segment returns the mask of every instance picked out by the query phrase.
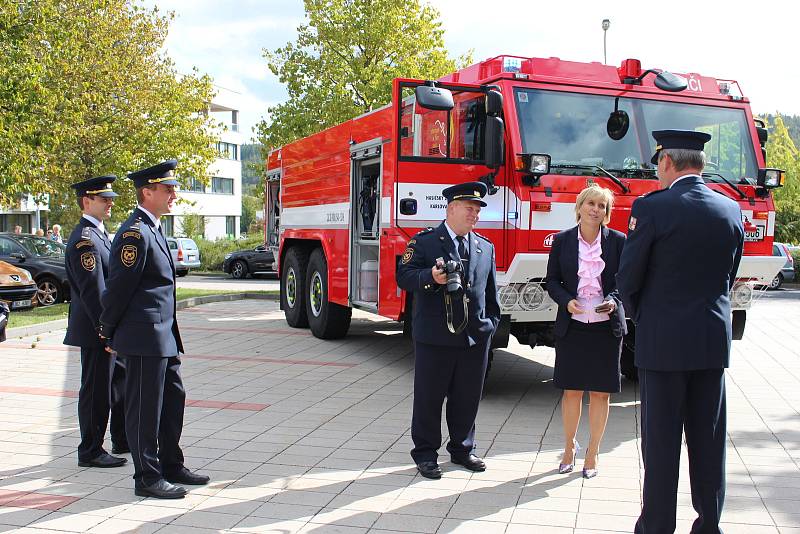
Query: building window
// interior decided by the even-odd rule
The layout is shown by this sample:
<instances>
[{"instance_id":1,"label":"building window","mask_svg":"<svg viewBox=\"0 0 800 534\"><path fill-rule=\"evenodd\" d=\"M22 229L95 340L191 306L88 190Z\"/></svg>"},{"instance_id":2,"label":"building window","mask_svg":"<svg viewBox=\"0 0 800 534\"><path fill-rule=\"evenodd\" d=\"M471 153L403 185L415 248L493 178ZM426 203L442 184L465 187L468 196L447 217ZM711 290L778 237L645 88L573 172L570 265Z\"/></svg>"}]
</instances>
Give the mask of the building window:
<instances>
[{"instance_id":1,"label":"building window","mask_svg":"<svg viewBox=\"0 0 800 534\"><path fill-rule=\"evenodd\" d=\"M174 237L174 216L170 215L166 215L161 217L161 222L165 236L170 237Z\"/></svg>"},{"instance_id":2,"label":"building window","mask_svg":"<svg viewBox=\"0 0 800 534\"><path fill-rule=\"evenodd\" d=\"M218 194L234 195L233 187L234 180L230 178L216 177L212 177L212 192Z\"/></svg>"},{"instance_id":3,"label":"building window","mask_svg":"<svg viewBox=\"0 0 800 534\"><path fill-rule=\"evenodd\" d=\"M224 142L217 142L216 145L217 151L220 158L232 160L238 160L238 145L230 143Z\"/></svg>"},{"instance_id":4,"label":"building window","mask_svg":"<svg viewBox=\"0 0 800 534\"><path fill-rule=\"evenodd\" d=\"M235 237L235 216L226 216L226 234L231 237Z\"/></svg>"},{"instance_id":5,"label":"building window","mask_svg":"<svg viewBox=\"0 0 800 534\"><path fill-rule=\"evenodd\" d=\"M205 193L205 185L203 181L197 178L190 177L187 182L187 186L186 191L191 192L196 192Z\"/></svg>"}]
</instances>

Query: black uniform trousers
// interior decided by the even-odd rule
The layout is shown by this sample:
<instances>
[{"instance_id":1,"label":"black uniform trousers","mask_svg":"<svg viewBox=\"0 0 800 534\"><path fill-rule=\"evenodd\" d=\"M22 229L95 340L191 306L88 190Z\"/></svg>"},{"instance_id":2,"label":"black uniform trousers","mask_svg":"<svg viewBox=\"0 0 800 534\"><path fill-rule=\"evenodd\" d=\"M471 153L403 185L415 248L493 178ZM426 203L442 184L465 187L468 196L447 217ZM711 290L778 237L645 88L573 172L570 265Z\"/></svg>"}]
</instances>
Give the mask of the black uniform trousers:
<instances>
[{"instance_id":1,"label":"black uniform trousers","mask_svg":"<svg viewBox=\"0 0 800 534\"><path fill-rule=\"evenodd\" d=\"M412 438L414 446L410 454L416 463L437 460L442 440L441 429L442 404L447 398L446 419L450 438L446 448L452 457L465 458L475 450L475 424L487 366L490 339L470 347L461 347L437 345L415 342L415 368L412 425Z\"/></svg>"},{"instance_id":2,"label":"black uniform trousers","mask_svg":"<svg viewBox=\"0 0 800 534\"><path fill-rule=\"evenodd\" d=\"M126 432L134 466L134 481L137 488L154 484L168 474L175 473L183 467L184 457L179 445L183 424L185 401L185 393L180 373L180 360L177 356L168 358L125 355L126 370L125 397Z\"/></svg>"},{"instance_id":3,"label":"black uniform trousers","mask_svg":"<svg viewBox=\"0 0 800 534\"><path fill-rule=\"evenodd\" d=\"M83 462L88 462L106 452L103 447L103 443L108 423L111 404L111 382L112 370L115 364L115 356L105 351L104 347L81 347L81 383L78 400L78 417L81 440L78 447L78 461Z\"/></svg>"},{"instance_id":4,"label":"black uniform trousers","mask_svg":"<svg viewBox=\"0 0 800 534\"><path fill-rule=\"evenodd\" d=\"M114 444L123 446L127 444L125 425L125 407L124 402L125 380L125 362L124 358L115 358L115 362L112 368L111 389L111 411L109 428L113 445Z\"/></svg>"},{"instance_id":5,"label":"black uniform trousers","mask_svg":"<svg viewBox=\"0 0 800 534\"><path fill-rule=\"evenodd\" d=\"M639 370L641 403L642 429L641 438L645 473L643 489L645 505L636 524L635 532L641 534L673 533L676 526L676 507L682 439L682 429L685 434L689 460L690 482L693 507L699 515L692 527L692 534L720 534L719 523L724 501L725 491L726 404L724 368L688 371L665 371Z\"/></svg>"}]
</instances>

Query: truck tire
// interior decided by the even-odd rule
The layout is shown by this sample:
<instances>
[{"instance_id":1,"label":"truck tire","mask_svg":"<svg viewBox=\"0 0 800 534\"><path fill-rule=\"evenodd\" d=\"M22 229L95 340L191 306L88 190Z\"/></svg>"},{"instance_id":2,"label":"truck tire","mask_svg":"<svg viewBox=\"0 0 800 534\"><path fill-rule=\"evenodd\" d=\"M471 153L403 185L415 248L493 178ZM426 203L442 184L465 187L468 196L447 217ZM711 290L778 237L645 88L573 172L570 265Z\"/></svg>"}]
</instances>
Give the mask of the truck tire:
<instances>
[{"instance_id":1,"label":"truck tire","mask_svg":"<svg viewBox=\"0 0 800 534\"><path fill-rule=\"evenodd\" d=\"M327 262L321 248L317 248L312 253L309 260L305 288L305 304L308 323L314 336L323 339L337 339L345 336L350 326L352 309L329 301Z\"/></svg>"},{"instance_id":2,"label":"truck tire","mask_svg":"<svg viewBox=\"0 0 800 534\"><path fill-rule=\"evenodd\" d=\"M307 252L301 248L296 246L290 248L286 254L281 275L281 306L284 312L287 323L293 328L303 328L308 327L308 320L306 310L306 302L305 293L308 258Z\"/></svg>"}]
</instances>

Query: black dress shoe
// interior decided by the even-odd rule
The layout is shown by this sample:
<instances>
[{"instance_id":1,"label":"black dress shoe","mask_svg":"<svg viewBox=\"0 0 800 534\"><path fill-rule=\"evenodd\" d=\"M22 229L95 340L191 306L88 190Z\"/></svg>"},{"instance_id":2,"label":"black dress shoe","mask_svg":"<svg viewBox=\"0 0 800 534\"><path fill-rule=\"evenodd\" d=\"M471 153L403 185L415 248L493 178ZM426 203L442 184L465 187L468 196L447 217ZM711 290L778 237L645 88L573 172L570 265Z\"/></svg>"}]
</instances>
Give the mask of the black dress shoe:
<instances>
[{"instance_id":1,"label":"black dress shoe","mask_svg":"<svg viewBox=\"0 0 800 534\"><path fill-rule=\"evenodd\" d=\"M180 486L176 486L162 479L152 485L135 488L135 495L145 497L151 497L163 499L176 499L183 498L187 493L186 489Z\"/></svg>"},{"instance_id":2,"label":"black dress shoe","mask_svg":"<svg viewBox=\"0 0 800 534\"><path fill-rule=\"evenodd\" d=\"M442 472L437 462L433 461L429 461L425 462L421 462L417 464L417 468L419 472L423 477L431 479L440 479L442 476Z\"/></svg>"},{"instance_id":3,"label":"black dress shoe","mask_svg":"<svg viewBox=\"0 0 800 534\"><path fill-rule=\"evenodd\" d=\"M131 453L130 449L127 443L116 443L112 442L112 454L120 454Z\"/></svg>"},{"instance_id":4,"label":"black dress shoe","mask_svg":"<svg viewBox=\"0 0 800 534\"><path fill-rule=\"evenodd\" d=\"M468 455L470 456L464 457L451 457L452 463L456 464L461 465L469 470L476 472L482 472L486 470L486 465L482 459L472 454Z\"/></svg>"},{"instance_id":5,"label":"black dress shoe","mask_svg":"<svg viewBox=\"0 0 800 534\"><path fill-rule=\"evenodd\" d=\"M191 485L206 485L210 480L209 476L193 473L183 466L177 473L165 474L164 477L168 482Z\"/></svg>"},{"instance_id":6,"label":"black dress shoe","mask_svg":"<svg viewBox=\"0 0 800 534\"><path fill-rule=\"evenodd\" d=\"M119 467L123 465L127 462L127 459L113 456L105 452L104 452L97 457L91 460L85 461L79 461L78 464L81 467L87 467L110 468Z\"/></svg>"}]
</instances>

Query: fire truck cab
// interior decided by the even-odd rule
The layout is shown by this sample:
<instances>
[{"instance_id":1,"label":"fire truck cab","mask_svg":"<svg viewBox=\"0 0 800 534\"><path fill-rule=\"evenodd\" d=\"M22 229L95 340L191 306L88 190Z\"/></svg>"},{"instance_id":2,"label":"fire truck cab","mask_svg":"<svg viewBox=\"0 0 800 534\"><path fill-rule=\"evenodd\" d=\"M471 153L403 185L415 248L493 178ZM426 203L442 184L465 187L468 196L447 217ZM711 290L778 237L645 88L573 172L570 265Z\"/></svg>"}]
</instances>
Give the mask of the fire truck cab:
<instances>
[{"instance_id":1,"label":"fire truck cab","mask_svg":"<svg viewBox=\"0 0 800 534\"><path fill-rule=\"evenodd\" d=\"M465 68L435 81L395 79L391 104L270 152L267 164L267 241L276 247L281 279L281 307L290 326L307 327L319 338L339 338L347 333L353 307L403 321L414 296L405 294L395 284L395 269L408 241L418 230L439 224L445 217L446 200L440 195L443 188L459 182L481 180L490 187L476 230L494 242L503 319L492 345L505 348L510 334L529 346L553 344L552 329L557 307L547 294L544 282L549 250L555 233L575 225L574 201L582 189L594 182L615 192L615 202L610 227L626 232L633 200L660 187L650 160L656 146L650 132L662 129L693 129L711 134L704 177L709 187L739 202L746 233L744 255L731 296L735 337L742 338L747 308L781 268L781 259L771 256L776 217L770 190L783 184L783 171L765 168L767 130L753 115L736 82L688 73L681 75L642 68L639 60L627 59L619 67L546 58L498 56ZM625 344L623 371L631 376L635 327Z\"/></svg>"}]
</instances>

